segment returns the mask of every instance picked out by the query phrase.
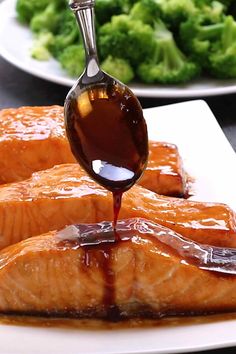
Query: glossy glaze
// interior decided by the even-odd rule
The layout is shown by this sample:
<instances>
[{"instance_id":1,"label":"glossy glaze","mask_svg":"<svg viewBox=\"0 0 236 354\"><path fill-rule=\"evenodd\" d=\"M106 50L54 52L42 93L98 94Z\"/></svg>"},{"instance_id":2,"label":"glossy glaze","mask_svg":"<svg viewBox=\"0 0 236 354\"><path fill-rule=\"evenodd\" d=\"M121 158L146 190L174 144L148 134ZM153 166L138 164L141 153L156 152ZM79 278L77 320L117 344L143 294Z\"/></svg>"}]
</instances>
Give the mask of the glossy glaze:
<instances>
[{"instance_id":1,"label":"glossy glaze","mask_svg":"<svg viewBox=\"0 0 236 354\"><path fill-rule=\"evenodd\" d=\"M178 150L177 146L173 144L162 142L153 142L155 141L149 143L150 148L149 151L149 155L148 164L145 172L142 178L139 182L140 185L159 194L170 196L180 197L184 197L187 192L187 177L183 168L182 160Z\"/></svg>"},{"instance_id":2,"label":"glossy glaze","mask_svg":"<svg viewBox=\"0 0 236 354\"><path fill-rule=\"evenodd\" d=\"M30 177L33 172L49 168L57 164L69 162L75 162L65 138L64 124L63 119L63 111L61 107L57 106L49 107L23 107L15 109L5 109L0 111L0 183L6 183L23 180Z\"/></svg>"},{"instance_id":3,"label":"glossy glaze","mask_svg":"<svg viewBox=\"0 0 236 354\"><path fill-rule=\"evenodd\" d=\"M5 183L19 181L30 177L33 172L46 169L58 164L76 162L72 154L65 135L63 107L57 106L51 106L49 107L23 107L11 109L4 109L0 111L0 183ZM184 195L185 177L177 147L172 144L149 142L149 152L150 160L148 164L147 169L143 177L140 181L141 185L160 194L175 195L179 196Z\"/></svg>"},{"instance_id":4,"label":"glossy glaze","mask_svg":"<svg viewBox=\"0 0 236 354\"><path fill-rule=\"evenodd\" d=\"M61 107L57 106L43 107L22 107L18 108L6 109L1 110L0 141L15 140L24 140L24 141L48 139L50 137L58 137L63 138L64 136L63 111Z\"/></svg>"},{"instance_id":5,"label":"glossy glaze","mask_svg":"<svg viewBox=\"0 0 236 354\"><path fill-rule=\"evenodd\" d=\"M69 224L98 222L113 219L112 200L110 193L90 179L76 164L58 165L49 170L36 173L29 180L0 187L0 235L0 246L4 247L20 240L52 230L59 229ZM204 203L160 196L139 186L135 186L124 195L120 218L124 219L132 217L144 217L170 228L184 236L202 243L228 247L236 247L236 224L235 213L226 205L214 203Z\"/></svg>"},{"instance_id":6,"label":"glossy glaze","mask_svg":"<svg viewBox=\"0 0 236 354\"><path fill-rule=\"evenodd\" d=\"M182 252L183 244L189 244L178 235L163 227L141 219L134 219L124 222L119 222L117 231L120 235L120 241L115 243L111 223L101 223L95 226L91 225L72 226L58 233L54 232L23 241L4 250L0 254L0 313L44 314L56 316L81 317L99 317L113 319L132 317L158 317L177 314L204 314L216 312L236 311L236 278L219 273L198 269L201 264L196 257L193 266L188 256L183 257ZM191 255L199 252L200 245L192 243ZM111 314L115 307L116 311L115 318ZM109 258L106 257L109 249Z\"/></svg>"},{"instance_id":7,"label":"glossy glaze","mask_svg":"<svg viewBox=\"0 0 236 354\"><path fill-rule=\"evenodd\" d=\"M113 193L113 205L114 215L113 222L115 230L121 204L123 193L129 189L139 180L145 169L148 157L148 139L146 123L144 119L141 105L129 88L114 80L109 80L101 83L86 85L82 90L79 84L70 91L65 102L65 123L67 136L73 153L76 159L92 179Z\"/></svg>"},{"instance_id":8,"label":"glossy glaze","mask_svg":"<svg viewBox=\"0 0 236 354\"><path fill-rule=\"evenodd\" d=\"M66 130L72 151L77 160L91 177L98 183L107 189L113 192L123 192L129 189L140 177L146 165L148 154L148 141L146 124L143 115L141 106L138 100L128 88L114 81L113 83L89 86L82 92L72 92L67 98L65 104L65 114Z\"/></svg>"}]
</instances>

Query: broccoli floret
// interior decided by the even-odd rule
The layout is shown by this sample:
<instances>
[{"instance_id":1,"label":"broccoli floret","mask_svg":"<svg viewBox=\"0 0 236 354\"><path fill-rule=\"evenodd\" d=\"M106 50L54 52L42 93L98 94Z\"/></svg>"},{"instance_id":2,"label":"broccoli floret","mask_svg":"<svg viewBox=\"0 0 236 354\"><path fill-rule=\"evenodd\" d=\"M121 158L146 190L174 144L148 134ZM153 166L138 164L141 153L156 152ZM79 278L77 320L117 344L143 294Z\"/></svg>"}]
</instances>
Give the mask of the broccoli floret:
<instances>
[{"instance_id":1,"label":"broccoli floret","mask_svg":"<svg viewBox=\"0 0 236 354\"><path fill-rule=\"evenodd\" d=\"M45 61L49 59L51 56L51 55L48 49L50 44L53 40L53 34L49 32L43 32L35 39L31 50L31 56L36 59L41 61Z\"/></svg>"},{"instance_id":2,"label":"broccoli floret","mask_svg":"<svg viewBox=\"0 0 236 354\"><path fill-rule=\"evenodd\" d=\"M100 25L105 24L103 23L109 22L112 16L115 15L121 14L123 12L124 0L96 0L95 7L96 19L99 24Z\"/></svg>"},{"instance_id":3,"label":"broccoli floret","mask_svg":"<svg viewBox=\"0 0 236 354\"><path fill-rule=\"evenodd\" d=\"M218 3L218 7L219 5L220 4L223 9L224 13L226 13L226 12L230 6L230 5L234 3L234 0L193 0L195 4L198 8L202 8L204 11L204 8L207 9L207 7L211 7L215 12L214 7L217 7L217 5L213 3Z\"/></svg>"},{"instance_id":4,"label":"broccoli floret","mask_svg":"<svg viewBox=\"0 0 236 354\"><path fill-rule=\"evenodd\" d=\"M210 24L204 25L202 16L197 16L189 18L186 22L181 24L180 29L180 41L182 46L186 53L190 55L195 60L201 63L202 66L205 67L208 65L208 57L213 45L220 37L224 26L223 22L214 24Z\"/></svg>"},{"instance_id":5,"label":"broccoli floret","mask_svg":"<svg viewBox=\"0 0 236 354\"><path fill-rule=\"evenodd\" d=\"M82 45L71 45L65 49L59 57L59 60L63 69L65 69L70 76L75 77L79 77L83 71L85 67L85 56L84 49Z\"/></svg>"},{"instance_id":6,"label":"broccoli floret","mask_svg":"<svg viewBox=\"0 0 236 354\"><path fill-rule=\"evenodd\" d=\"M101 27L99 31L98 42L99 45L101 58L104 59L110 55L116 58L122 58L128 60L132 66L136 67L138 65L147 57L151 56L155 49L155 42L153 34L153 30L148 24L144 24L140 21L131 19L129 15L120 15L116 16L113 16L111 22L107 23Z\"/></svg>"},{"instance_id":7,"label":"broccoli floret","mask_svg":"<svg viewBox=\"0 0 236 354\"><path fill-rule=\"evenodd\" d=\"M135 3L130 12L130 15L133 20L139 20L147 24L153 25L156 20L160 15L160 7L156 0L141 0L136 3Z\"/></svg>"},{"instance_id":8,"label":"broccoli floret","mask_svg":"<svg viewBox=\"0 0 236 354\"><path fill-rule=\"evenodd\" d=\"M46 8L46 9L33 17L30 22L30 27L33 32L47 31L54 32L57 28L58 27L61 16L57 6L56 2L51 2Z\"/></svg>"},{"instance_id":9,"label":"broccoli floret","mask_svg":"<svg viewBox=\"0 0 236 354\"><path fill-rule=\"evenodd\" d=\"M158 21L156 25L156 49L154 57L150 60L140 65L137 72L139 77L146 83L156 83L171 84L182 83L190 80L198 75L200 71L200 67L195 63L187 59L183 53L179 49L176 44L172 34L165 26L162 22Z\"/></svg>"},{"instance_id":10,"label":"broccoli floret","mask_svg":"<svg viewBox=\"0 0 236 354\"><path fill-rule=\"evenodd\" d=\"M73 44L79 44L80 40L79 39L79 32L78 27L76 23L75 17L71 11L67 9L61 13L62 22L61 20L57 33L54 37L54 41L51 44L49 48L51 52L54 57L58 58L64 49Z\"/></svg>"},{"instance_id":11,"label":"broccoli floret","mask_svg":"<svg viewBox=\"0 0 236 354\"><path fill-rule=\"evenodd\" d=\"M219 1L208 1L208 2L195 0L198 11L197 15L200 19L201 17L201 22L205 24L212 24L220 22L222 22L224 18L225 14L225 6Z\"/></svg>"},{"instance_id":12,"label":"broccoli floret","mask_svg":"<svg viewBox=\"0 0 236 354\"><path fill-rule=\"evenodd\" d=\"M162 19L167 25L174 29L178 28L179 24L185 20L190 16L194 15L197 10L195 5L193 1L191 0L156 0L160 7Z\"/></svg>"},{"instance_id":13,"label":"broccoli floret","mask_svg":"<svg viewBox=\"0 0 236 354\"><path fill-rule=\"evenodd\" d=\"M236 78L236 23L231 15L225 19L224 26L220 40L215 43L213 53L209 57L209 69L212 74L216 77L221 78Z\"/></svg>"},{"instance_id":14,"label":"broccoli floret","mask_svg":"<svg viewBox=\"0 0 236 354\"><path fill-rule=\"evenodd\" d=\"M103 70L112 76L124 83L129 83L134 77L134 73L132 68L128 61L125 60L120 58L113 58L112 56L108 56L105 60L101 65L102 70Z\"/></svg>"},{"instance_id":15,"label":"broccoli floret","mask_svg":"<svg viewBox=\"0 0 236 354\"><path fill-rule=\"evenodd\" d=\"M18 0L16 6L17 15L20 22L25 23L29 23L33 16L38 13L44 10L51 1L52 0Z\"/></svg>"}]
</instances>

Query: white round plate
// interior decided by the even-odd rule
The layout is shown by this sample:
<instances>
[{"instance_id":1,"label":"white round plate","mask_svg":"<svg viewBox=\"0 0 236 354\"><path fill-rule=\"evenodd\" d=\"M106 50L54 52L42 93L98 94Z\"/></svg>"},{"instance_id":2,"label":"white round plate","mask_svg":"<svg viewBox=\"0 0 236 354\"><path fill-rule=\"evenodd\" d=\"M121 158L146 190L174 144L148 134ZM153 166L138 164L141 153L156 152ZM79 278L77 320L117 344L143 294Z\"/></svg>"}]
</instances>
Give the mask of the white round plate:
<instances>
[{"instance_id":1,"label":"white round plate","mask_svg":"<svg viewBox=\"0 0 236 354\"><path fill-rule=\"evenodd\" d=\"M32 45L32 35L28 28L19 24L16 19L15 6L16 0L5 0L0 6L0 55L15 66L31 74L46 80L54 82L63 85L71 87L74 82L61 68L59 63L53 59L42 62L35 60L30 57L30 49ZM201 97L206 96L227 94L236 92L236 80L217 80L206 78L201 78L188 84L176 86L163 86L153 85L153 86L137 83L130 85L135 94L142 97L158 97L167 98L174 97L178 98L191 97Z\"/></svg>"}]
</instances>

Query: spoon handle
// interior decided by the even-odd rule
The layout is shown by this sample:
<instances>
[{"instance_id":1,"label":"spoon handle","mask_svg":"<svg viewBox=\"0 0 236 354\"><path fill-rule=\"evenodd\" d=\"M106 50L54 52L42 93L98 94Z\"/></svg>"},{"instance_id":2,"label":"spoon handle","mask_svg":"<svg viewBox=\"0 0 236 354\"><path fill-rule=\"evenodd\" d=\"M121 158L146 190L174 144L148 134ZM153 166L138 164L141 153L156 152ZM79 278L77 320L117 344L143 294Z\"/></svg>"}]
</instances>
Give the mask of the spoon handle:
<instances>
[{"instance_id":1,"label":"spoon handle","mask_svg":"<svg viewBox=\"0 0 236 354\"><path fill-rule=\"evenodd\" d=\"M77 11L81 9L91 8L94 7L95 3L95 0L69 0L69 5L70 7L73 11Z\"/></svg>"},{"instance_id":2,"label":"spoon handle","mask_svg":"<svg viewBox=\"0 0 236 354\"><path fill-rule=\"evenodd\" d=\"M75 15L80 28L84 44L85 51L86 57L86 73L88 77L94 77L100 71L98 61L95 33L94 16L94 10L95 0L70 0L69 5L71 9Z\"/></svg>"}]
</instances>

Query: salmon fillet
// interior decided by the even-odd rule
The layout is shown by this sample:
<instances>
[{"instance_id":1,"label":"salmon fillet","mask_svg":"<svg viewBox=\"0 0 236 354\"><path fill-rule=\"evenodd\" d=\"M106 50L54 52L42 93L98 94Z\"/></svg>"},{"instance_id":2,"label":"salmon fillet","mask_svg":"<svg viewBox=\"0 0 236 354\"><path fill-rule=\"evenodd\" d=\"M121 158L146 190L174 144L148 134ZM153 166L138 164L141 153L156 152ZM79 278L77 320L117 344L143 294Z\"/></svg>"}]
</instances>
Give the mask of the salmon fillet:
<instances>
[{"instance_id":1,"label":"salmon fillet","mask_svg":"<svg viewBox=\"0 0 236 354\"><path fill-rule=\"evenodd\" d=\"M149 153L148 164L145 172L138 184L156 193L163 195L177 197L184 197L187 192L186 179L186 175L183 166L182 160L176 145L168 143L149 141Z\"/></svg>"},{"instance_id":2,"label":"salmon fillet","mask_svg":"<svg viewBox=\"0 0 236 354\"><path fill-rule=\"evenodd\" d=\"M90 240L89 245L81 246L80 236L74 235L70 229L60 233L52 232L20 242L0 252L0 313L14 313L75 316L86 317L107 317L111 318L139 316L144 317L183 314L195 314L236 311L236 278L219 273L202 270L182 258L176 250L160 241L160 236L170 239L170 245L175 238L178 243L181 237L156 224L155 230L144 224L144 220L136 220L134 226L119 243L105 243L100 240L111 239L105 232L101 235L99 243L96 235L95 240L98 244Z\"/></svg>"},{"instance_id":3,"label":"salmon fillet","mask_svg":"<svg viewBox=\"0 0 236 354\"><path fill-rule=\"evenodd\" d=\"M51 106L49 107L23 107L15 109L4 109L0 111L0 183L7 183L24 180L30 177L34 172L50 168L55 165L76 162L72 154L65 134L64 123L63 107L57 106ZM171 144L150 142L150 157L147 169L140 184L146 188L154 191L160 194L176 196L183 196L185 193L186 178L183 170L181 158L175 145Z\"/></svg>"},{"instance_id":4,"label":"salmon fillet","mask_svg":"<svg viewBox=\"0 0 236 354\"><path fill-rule=\"evenodd\" d=\"M58 165L51 169L33 174L32 179L16 183L0 186L0 249L26 238L53 230L58 230L67 225L78 223L90 223L113 219L112 194L98 185L83 172L77 164L68 164L66 165ZM229 247L236 247L236 222L235 213L225 204L195 202L182 199L160 196L139 186L135 186L124 194L121 211L119 217L124 219L132 217L143 217L174 230L180 234L201 243Z\"/></svg>"},{"instance_id":5,"label":"salmon fillet","mask_svg":"<svg viewBox=\"0 0 236 354\"><path fill-rule=\"evenodd\" d=\"M0 183L6 183L23 180L30 177L34 171L43 170L52 167L57 164L75 162L75 160L71 153L69 145L65 137L64 123L63 116L63 107L53 106L51 107L23 107L16 109L4 109L0 111Z\"/></svg>"}]
</instances>

